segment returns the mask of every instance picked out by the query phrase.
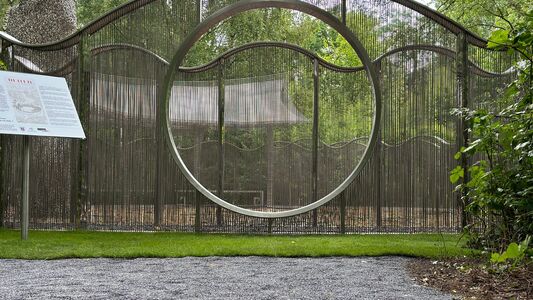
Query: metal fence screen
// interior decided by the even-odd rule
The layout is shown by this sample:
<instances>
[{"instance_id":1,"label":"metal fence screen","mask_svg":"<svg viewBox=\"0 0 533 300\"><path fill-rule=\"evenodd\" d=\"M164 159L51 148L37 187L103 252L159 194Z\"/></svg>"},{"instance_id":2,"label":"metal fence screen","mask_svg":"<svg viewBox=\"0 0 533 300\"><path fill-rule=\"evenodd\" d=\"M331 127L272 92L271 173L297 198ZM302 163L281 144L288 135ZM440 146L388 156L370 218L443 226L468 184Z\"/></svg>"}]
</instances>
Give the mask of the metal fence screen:
<instances>
[{"instance_id":1,"label":"metal fence screen","mask_svg":"<svg viewBox=\"0 0 533 300\"><path fill-rule=\"evenodd\" d=\"M515 58L506 53L487 50L484 41L442 15L410 0L269 1L265 0L224 1L220 0L136 0L125 4L63 40L49 45L26 45L0 33L1 52L11 71L66 77L88 138L84 141L49 138L32 138L30 209L30 227L36 229L71 229L144 231L167 230L190 232L280 233L431 232L460 230L462 221L462 205L449 180L449 171L462 162L453 156L464 143L464 122L450 113L454 107L498 107L494 102L514 76L510 68ZM0 227L19 228L22 169L22 138L2 134L0 160ZM185 53L180 53L202 25L206 28ZM361 48L357 50L337 26L357 38ZM330 195L336 196L313 209L301 210ZM224 208L211 198L225 201Z\"/></svg>"}]
</instances>

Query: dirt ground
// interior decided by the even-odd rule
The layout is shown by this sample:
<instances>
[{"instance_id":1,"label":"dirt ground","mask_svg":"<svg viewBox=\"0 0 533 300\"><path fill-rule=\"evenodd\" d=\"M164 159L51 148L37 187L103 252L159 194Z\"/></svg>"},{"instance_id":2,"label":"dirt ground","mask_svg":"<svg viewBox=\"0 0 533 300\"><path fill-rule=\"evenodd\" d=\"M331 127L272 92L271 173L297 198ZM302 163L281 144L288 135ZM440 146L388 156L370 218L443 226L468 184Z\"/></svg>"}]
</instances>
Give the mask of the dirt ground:
<instances>
[{"instance_id":1,"label":"dirt ground","mask_svg":"<svg viewBox=\"0 0 533 300\"><path fill-rule=\"evenodd\" d=\"M518 267L508 272L498 272L489 266L487 262L480 259L456 259L440 261L433 261L425 259L419 259L413 260L408 263L409 274L420 284L426 286L435 288L452 294L458 299L533 299L533 263L530 262L524 266Z\"/></svg>"}]
</instances>

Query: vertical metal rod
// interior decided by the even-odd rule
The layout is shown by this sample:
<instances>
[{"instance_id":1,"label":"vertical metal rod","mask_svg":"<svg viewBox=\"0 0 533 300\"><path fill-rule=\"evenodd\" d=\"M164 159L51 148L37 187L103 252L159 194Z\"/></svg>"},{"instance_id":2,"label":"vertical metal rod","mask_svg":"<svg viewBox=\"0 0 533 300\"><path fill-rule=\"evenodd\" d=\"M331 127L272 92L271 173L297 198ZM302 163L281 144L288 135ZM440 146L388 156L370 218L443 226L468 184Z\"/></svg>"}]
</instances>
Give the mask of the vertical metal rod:
<instances>
[{"instance_id":1,"label":"vertical metal rod","mask_svg":"<svg viewBox=\"0 0 533 300\"><path fill-rule=\"evenodd\" d=\"M313 79L313 118L312 141L312 201L314 202L318 201L318 155L319 133L319 67L318 60L314 58ZM313 227L317 227L317 209L313 209Z\"/></svg>"},{"instance_id":2,"label":"vertical metal rod","mask_svg":"<svg viewBox=\"0 0 533 300\"><path fill-rule=\"evenodd\" d=\"M346 19L347 9L346 0L342 0L341 5L341 18L342 24L346 25Z\"/></svg>"},{"instance_id":3,"label":"vertical metal rod","mask_svg":"<svg viewBox=\"0 0 533 300\"><path fill-rule=\"evenodd\" d=\"M9 65L10 63L10 71L15 71L15 58L14 60L15 53L15 49L13 45L9 48L11 48L11 55Z\"/></svg>"},{"instance_id":4,"label":"vertical metal rod","mask_svg":"<svg viewBox=\"0 0 533 300\"><path fill-rule=\"evenodd\" d=\"M375 164L374 168L376 172L376 186L375 184L376 192L376 226L379 232L381 231L382 223L382 200L383 196L382 187L382 149L383 145L382 140L382 132L380 129L376 143L375 153L376 157ZM379 73L379 80L381 85L383 85L383 77L382 66L380 62L376 67ZM379 116L380 120L383 116Z\"/></svg>"},{"instance_id":5,"label":"vertical metal rod","mask_svg":"<svg viewBox=\"0 0 533 300\"><path fill-rule=\"evenodd\" d=\"M456 62L457 96L457 105L461 108L468 108L468 44L464 33L459 33L457 36ZM457 119L457 152L463 147L467 147L469 140L469 136L465 118L463 117ZM459 205L461 210L461 226L463 227L467 225L467 216L465 211L467 191L463 189L457 196ZM469 165L467 157L463 155L460 162L461 167L465 170L464 177L462 181L464 183L469 181L467 169Z\"/></svg>"},{"instance_id":6,"label":"vertical metal rod","mask_svg":"<svg viewBox=\"0 0 533 300\"><path fill-rule=\"evenodd\" d=\"M195 139L194 162L194 174L195 178L200 179L201 159L201 154L202 144L203 138L201 130L197 130L195 134ZM195 232L201 232L201 212L202 194L196 189L195 198Z\"/></svg>"},{"instance_id":7,"label":"vertical metal rod","mask_svg":"<svg viewBox=\"0 0 533 300\"><path fill-rule=\"evenodd\" d=\"M29 223L29 199L30 161L30 151L31 153L30 136L23 136L23 169L22 188L21 211L20 221L21 225L21 240L28 240Z\"/></svg>"},{"instance_id":8,"label":"vertical metal rod","mask_svg":"<svg viewBox=\"0 0 533 300\"><path fill-rule=\"evenodd\" d=\"M346 233L346 220L345 222L346 214L346 201L347 193L345 189L339 196L340 196L340 233L342 234Z\"/></svg>"},{"instance_id":9,"label":"vertical metal rod","mask_svg":"<svg viewBox=\"0 0 533 300\"><path fill-rule=\"evenodd\" d=\"M377 199L376 200L376 226L380 232L383 224L383 209L382 198L383 191L382 184L381 180L383 175L381 170L383 163L382 161L383 151L382 131L380 129L376 143L376 148L375 152L376 158L376 165L374 168L376 171L376 190L377 188L376 195ZM379 81L382 82L383 80L383 72L381 63L378 63L376 66L379 76Z\"/></svg>"},{"instance_id":10,"label":"vertical metal rod","mask_svg":"<svg viewBox=\"0 0 533 300\"><path fill-rule=\"evenodd\" d=\"M439 208L441 195L440 188L441 187L437 186L435 188L435 193L433 193L433 194L435 201L435 227L440 233L440 213ZM437 182L435 183L439 182L436 180L437 176L435 176L435 172L434 170L432 178L433 177L431 182ZM437 155L435 155L435 161L438 161Z\"/></svg>"},{"instance_id":11,"label":"vertical metal rod","mask_svg":"<svg viewBox=\"0 0 533 300\"><path fill-rule=\"evenodd\" d=\"M382 196L381 175L382 177L381 171L382 163L381 159L382 149L381 137L377 139L375 151L376 159L375 172L376 170L376 186L375 184L376 192L376 226L380 232L382 225Z\"/></svg>"},{"instance_id":12,"label":"vertical metal rod","mask_svg":"<svg viewBox=\"0 0 533 300\"><path fill-rule=\"evenodd\" d=\"M5 153L4 144L4 139L5 139L3 135L0 135L0 227L1 229L4 225L4 206L5 208L4 201L5 201L4 196L4 175L3 177L4 171L4 157Z\"/></svg>"},{"instance_id":13,"label":"vertical metal rod","mask_svg":"<svg viewBox=\"0 0 533 300\"><path fill-rule=\"evenodd\" d=\"M154 193L153 197L154 209L154 225L156 228L161 226L162 214L162 200L160 180L161 180L161 154L163 146L162 138L163 128L163 120L165 120L165 116L163 116L163 110L161 106L162 102L158 100L163 99L158 96L163 94L159 85L157 85L157 93L158 97L156 97L156 126L155 130L156 138L156 154L155 163L154 186Z\"/></svg>"},{"instance_id":14,"label":"vertical metal rod","mask_svg":"<svg viewBox=\"0 0 533 300\"><path fill-rule=\"evenodd\" d=\"M4 206L3 201L5 201L4 198L4 180L3 176L4 168L4 152L5 154L4 145L4 139L3 135L0 135L0 228L2 228L4 223L3 217L4 213ZM5 53L7 49L2 45L3 41L0 41L0 58L6 61L7 54Z\"/></svg>"},{"instance_id":15,"label":"vertical metal rod","mask_svg":"<svg viewBox=\"0 0 533 300\"><path fill-rule=\"evenodd\" d=\"M218 133L219 131L218 142L219 161L218 170L218 189L217 191L218 197L223 198L224 188L224 146L224 125L225 103L225 96L224 73L224 59L222 58L219 65L218 82ZM222 211L220 206L217 206L216 213L217 225L222 225Z\"/></svg>"},{"instance_id":16,"label":"vertical metal rod","mask_svg":"<svg viewBox=\"0 0 533 300\"><path fill-rule=\"evenodd\" d=\"M73 226L76 222L76 210L77 204L80 194L79 190L80 186L80 161L81 141L77 140L71 140L72 145L71 150L71 182L69 212L69 223ZM83 69L82 65L83 61L82 40L80 40L80 47L78 55L78 62L76 74L75 82L77 82L76 91L76 100L77 108L81 116L82 95L83 83L82 76ZM66 205L65 208L66 211Z\"/></svg>"},{"instance_id":17,"label":"vertical metal rod","mask_svg":"<svg viewBox=\"0 0 533 300\"><path fill-rule=\"evenodd\" d=\"M196 190L195 201L195 232L197 233L201 232L201 208L202 194L199 192L201 191Z\"/></svg>"},{"instance_id":18,"label":"vertical metal rod","mask_svg":"<svg viewBox=\"0 0 533 300\"><path fill-rule=\"evenodd\" d=\"M271 125L268 125L266 131L267 129L266 148L267 154L266 152L267 165L267 179L266 206L272 209L273 205L273 149L273 129Z\"/></svg>"},{"instance_id":19,"label":"vertical metal rod","mask_svg":"<svg viewBox=\"0 0 533 300\"><path fill-rule=\"evenodd\" d=\"M85 174L86 145L86 141L80 140L78 145L79 147L77 161L77 168L75 176L78 180L76 188L76 193L71 194L70 213L70 221L74 224L75 228L79 228L81 216L81 203L87 200L88 193L86 173ZM78 74L79 78L78 89L78 100L80 121L88 137L89 135L88 121L89 105L89 99L87 90L90 85L86 80L90 80L86 74L86 63L88 59L87 55L88 55L84 36L82 36L79 43L79 53Z\"/></svg>"},{"instance_id":20,"label":"vertical metal rod","mask_svg":"<svg viewBox=\"0 0 533 300\"><path fill-rule=\"evenodd\" d=\"M5 148L6 138L2 135L0 135L0 228L4 227L4 207L8 206L3 202L7 200L4 196L4 187L5 189L4 180L4 174ZM9 70L10 63L12 58L8 57L9 52L6 46L5 48L3 44L0 50L0 56L5 62L9 62L6 66ZM11 45L11 51L13 48Z\"/></svg>"},{"instance_id":21,"label":"vertical metal rod","mask_svg":"<svg viewBox=\"0 0 533 300\"><path fill-rule=\"evenodd\" d=\"M197 0L197 24L201 23L202 19L202 0Z\"/></svg>"},{"instance_id":22,"label":"vertical metal rod","mask_svg":"<svg viewBox=\"0 0 533 300\"><path fill-rule=\"evenodd\" d=\"M67 207L65 204L64 209L65 219L68 214L68 220L71 225L75 224L76 218L75 208L77 205L79 194L79 175L80 153L79 155L81 141L77 140L71 140L70 158L71 160L70 170L71 174L70 199L69 207L70 211L67 211ZM81 101L78 96L78 109ZM80 78L78 74L78 80Z\"/></svg>"}]
</instances>

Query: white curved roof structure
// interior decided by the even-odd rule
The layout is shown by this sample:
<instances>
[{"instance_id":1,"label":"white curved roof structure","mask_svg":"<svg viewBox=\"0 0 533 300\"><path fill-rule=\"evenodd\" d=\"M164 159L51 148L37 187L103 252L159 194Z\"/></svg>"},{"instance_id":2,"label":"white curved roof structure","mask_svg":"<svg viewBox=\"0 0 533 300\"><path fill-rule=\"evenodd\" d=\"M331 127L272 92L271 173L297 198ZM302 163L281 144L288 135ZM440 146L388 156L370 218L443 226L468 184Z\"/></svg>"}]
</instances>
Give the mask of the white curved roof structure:
<instances>
[{"instance_id":1,"label":"white curved roof structure","mask_svg":"<svg viewBox=\"0 0 533 300\"><path fill-rule=\"evenodd\" d=\"M224 100L224 125L229 126L255 126L281 124L295 124L309 121L296 107L289 99L287 81L279 75L226 80L224 86L225 95ZM118 113L125 117L156 119L156 108L157 90L155 81L110 75L96 74L91 81L91 102L98 110L112 114ZM191 124L211 126L218 124L218 83L215 79L208 81L176 81L172 91L170 106L170 118L173 124Z\"/></svg>"}]
</instances>

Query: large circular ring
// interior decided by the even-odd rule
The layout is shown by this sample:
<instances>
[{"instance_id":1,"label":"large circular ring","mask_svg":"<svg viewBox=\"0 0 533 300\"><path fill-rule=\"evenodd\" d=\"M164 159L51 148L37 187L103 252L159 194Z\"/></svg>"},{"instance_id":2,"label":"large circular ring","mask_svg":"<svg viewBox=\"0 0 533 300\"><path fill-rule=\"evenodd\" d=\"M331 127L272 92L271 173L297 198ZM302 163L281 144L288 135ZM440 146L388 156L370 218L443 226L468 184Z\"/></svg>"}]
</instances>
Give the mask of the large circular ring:
<instances>
[{"instance_id":1,"label":"large circular ring","mask_svg":"<svg viewBox=\"0 0 533 300\"><path fill-rule=\"evenodd\" d=\"M189 182L208 199L221 206L234 212L248 216L264 218L275 218L288 217L304 213L319 207L333 199L346 189L359 173L370 158L378 137L381 111L381 96L378 75L376 70L364 47L350 29L340 22L334 15L311 4L296 0L243 0L221 9L204 20L183 41L172 60L166 75L163 90L164 100L160 125L164 127L164 136L173 158ZM322 198L310 204L294 209L276 212L266 212L247 209L231 204L212 193L201 184L188 169L181 157L177 149L171 127L169 115L169 106L173 83L176 74L187 53L204 34L221 22L242 12L263 8L281 8L295 10L312 16L322 21L334 29L349 43L361 60L372 86L374 102L374 114L372 122L372 130L368 145L365 150L362 158L352 172L338 187Z\"/></svg>"}]
</instances>

